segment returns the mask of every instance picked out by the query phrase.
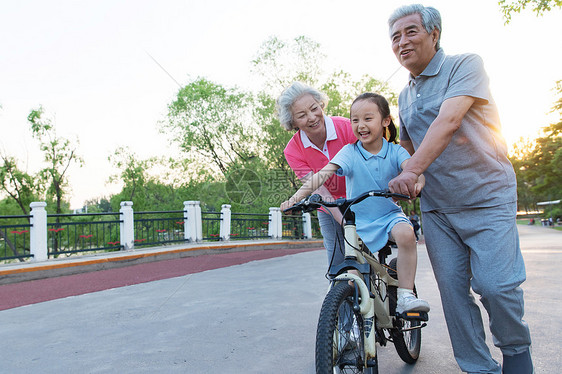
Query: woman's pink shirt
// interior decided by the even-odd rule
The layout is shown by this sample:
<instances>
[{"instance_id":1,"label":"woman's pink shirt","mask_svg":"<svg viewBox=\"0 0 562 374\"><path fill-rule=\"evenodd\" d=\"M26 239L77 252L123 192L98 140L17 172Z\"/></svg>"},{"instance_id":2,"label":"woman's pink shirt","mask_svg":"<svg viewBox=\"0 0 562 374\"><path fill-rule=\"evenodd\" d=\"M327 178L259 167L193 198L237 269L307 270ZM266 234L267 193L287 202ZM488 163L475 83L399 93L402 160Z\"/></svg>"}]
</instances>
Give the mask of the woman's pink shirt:
<instances>
[{"instance_id":1,"label":"woman's pink shirt","mask_svg":"<svg viewBox=\"0 0 562 374\"><path fill-rule=\"evenodd\" d=\"M285 157L289 165L300 180L311 172L315 173L321 170L330 160L320 151L312 147L305 147L302 142L299 129L289 142L284 150ZM342 117L330 117L333 122L337 137L332 140L327 140L328 153L331 159L347 144L356 142L357 139L353 133L349 119ZM345 178L334 175L328 179L324 185L330 191L334 198L346 197Z\"/></svg>"}]
</instances>

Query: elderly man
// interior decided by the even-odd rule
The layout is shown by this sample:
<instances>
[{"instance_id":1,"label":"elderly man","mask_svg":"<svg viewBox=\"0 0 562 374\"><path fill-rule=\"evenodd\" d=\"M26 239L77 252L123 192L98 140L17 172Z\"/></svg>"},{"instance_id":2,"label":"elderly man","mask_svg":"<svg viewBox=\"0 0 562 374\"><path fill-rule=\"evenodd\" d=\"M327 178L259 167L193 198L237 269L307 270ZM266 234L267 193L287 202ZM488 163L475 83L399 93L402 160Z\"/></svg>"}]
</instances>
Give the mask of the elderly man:
<instances>
[{"instance_id":1,"label":"elderly man","mask_svg":"<svg viewBox=\"0 0 562 374\"><path fill-rule=\"evenodd\" d=\"M421 203L427 249L439 287L448 328L456 360L463 371L471 373L502 373L502 367L493 359L487 346L480 311L470 291L470 287L478 294L489 316L494 343L503 352L503 373L533 373L530 349L531 340L528 326L523 320L523 292L519 286L525 279L525 268L519 245L516 223L516 180L512 165L508 160L505 142L501 136L498 112L489 90L488 79L479 56L472 54L449 56L440 48L441 18L437 9L420 5L409 5L396 10L389 19L389 25L392 48L398 60L410 73L409 82L399 96L400 143L412 154L412 158L401 174L389 183L389 190L414 196L414 184L419 174L424 173L426 180Z\"/></svg>"}]
</instances>

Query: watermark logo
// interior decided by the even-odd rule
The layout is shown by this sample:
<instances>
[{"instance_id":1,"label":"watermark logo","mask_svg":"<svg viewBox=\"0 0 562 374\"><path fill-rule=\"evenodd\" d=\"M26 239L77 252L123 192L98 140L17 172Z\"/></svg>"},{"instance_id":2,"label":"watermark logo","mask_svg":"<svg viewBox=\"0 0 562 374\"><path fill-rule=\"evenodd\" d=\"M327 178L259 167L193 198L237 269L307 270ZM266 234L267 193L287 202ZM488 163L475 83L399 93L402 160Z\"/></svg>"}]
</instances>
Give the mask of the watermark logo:
<instances>
[{"instance_id":1,"label":"watermark logo","mask_svg":"<svg viewBox=\"0 0 562 374\"><path fill-rule=\"evenodd\" d=\"M260 197L262 189L262 184L260 178L254 171L247 169L239 169L229 174L225 186L225 191L227 196L230 200L232 202L240 204L248 204L253 202Z\"/></svg>"}]
</instances>

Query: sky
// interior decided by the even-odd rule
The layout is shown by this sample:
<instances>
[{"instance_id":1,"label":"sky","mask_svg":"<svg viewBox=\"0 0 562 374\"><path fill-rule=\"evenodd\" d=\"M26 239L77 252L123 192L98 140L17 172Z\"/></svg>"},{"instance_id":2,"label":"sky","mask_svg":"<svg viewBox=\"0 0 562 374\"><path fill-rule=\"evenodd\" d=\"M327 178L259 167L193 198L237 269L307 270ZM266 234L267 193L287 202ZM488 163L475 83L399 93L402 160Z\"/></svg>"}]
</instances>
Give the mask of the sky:
<instances>
[{"instance_id":1,"label":"sky","mask_svg":"<svg viewBox=\"0 0 562 374\"><path fill-rule=\"evenodd\" d=\"M204 77L224 86L251 89L251 60L255 58L262 43L273 36L287 41L303 35L319 43L326 57L325 70L345 70L358 78L365 73L389 84L397 93L406 84L408 73L398 63L391 50L387 22L388 17L395 8L411 2L391 0L286 0L282 2L266 0L99 0L95 1L61 0L0 0L0 152L19 158L21 168L31 173L41 169L42 157L36 140L32 139L27 117L31 110L42 106L55 125L59 136L78 142L78 152L84 160L84 167L71 166L69 170L71 208L81 208L85 200L109 195L119 191L119 185L108 184L108 177L114 172L107 158L119 147L127 147L141 158L164 155L173 156L178 154L165 134L158 132L158 122L165 119L168 104L172 102L180 87L199 77ZM539 129L559 118L549 113L555 100L553 89L556 81L562 79L562 41L560 37L561 9L556 9L539 18L530 9L514 15L510 24L505 26L496 0L433 0L422 4L436 7L441 13L443 21L441 45L447 54L478 53L484 60L493 95L499 108L505 138L510 145L521 137L533 138L539 135Z\"/></svg>"}]
</instances>

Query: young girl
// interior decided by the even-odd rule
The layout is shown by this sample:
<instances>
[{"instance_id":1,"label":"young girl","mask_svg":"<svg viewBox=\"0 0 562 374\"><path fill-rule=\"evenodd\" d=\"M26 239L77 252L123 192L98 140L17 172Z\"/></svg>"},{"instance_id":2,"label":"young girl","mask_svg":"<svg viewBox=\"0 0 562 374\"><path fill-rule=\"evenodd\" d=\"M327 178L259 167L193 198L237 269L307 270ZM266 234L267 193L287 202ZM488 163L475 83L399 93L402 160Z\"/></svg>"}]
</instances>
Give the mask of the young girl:
<instances>
[{"instance_id":1,"label":"young girl","mask_svg":"<svg viewBox=\"0 0 562 374\"><path fill-rule=\"evenodd\" d=\"M332 160L306 183L287 201L281 205L281 209L286 209L303 199L325 183L327 179L335 173L346 176L347 198L352 198L371 190L387 190L389 181L400 173L410 156L405 149L394 143L396 135L396 128L391 118L388 102L383 96L372 93L364 93L354 100L350 112L352 129L358 140L353 144L345 145ZM358 235L371 251L378 251L391 239L395 242L398 248L397 269L399 285L398 291L397 312L414 311L429 311L429 305L426 301L416 298L413 291L417 260L417 252L415 235L409 220L398 205L390 199L379 197L371 197L351 207L356 216L356 227ZM421 175L416 184L416 194L420 191L426 182ZM388 142L386 138L387 129L390 134Z\"/></svg>"}]
</instances>

